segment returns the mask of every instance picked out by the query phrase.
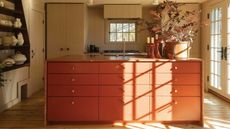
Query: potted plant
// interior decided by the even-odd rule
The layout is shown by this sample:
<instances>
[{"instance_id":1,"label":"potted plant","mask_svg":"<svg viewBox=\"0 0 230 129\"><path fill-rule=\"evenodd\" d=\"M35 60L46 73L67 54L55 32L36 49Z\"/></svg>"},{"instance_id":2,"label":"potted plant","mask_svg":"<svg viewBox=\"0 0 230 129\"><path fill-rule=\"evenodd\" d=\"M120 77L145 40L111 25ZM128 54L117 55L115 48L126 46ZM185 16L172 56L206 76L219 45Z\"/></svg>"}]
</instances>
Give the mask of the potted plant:
<instances>
[{"instance_id":1,"label":"potted plant","mask_svg":"<svg viewBox=\"0 0 230 129\"><path fill-rule=\"evenodd\" d=\"M151 34L158 34L165 43L165 45L166 57L170 58L174 58L174 57L179 59L183 58L188 58L189 56L189 52L192 42L193 44L193 39L198 31L199 21L199 10L185 11L180 8L185 4L178 3L172 2L174 1L165 0L164 2L156 6L150 13L152 17L152 21L146 21L144 22L147 27L146 28L150 33Z\"/></svg>"}]
</instances>

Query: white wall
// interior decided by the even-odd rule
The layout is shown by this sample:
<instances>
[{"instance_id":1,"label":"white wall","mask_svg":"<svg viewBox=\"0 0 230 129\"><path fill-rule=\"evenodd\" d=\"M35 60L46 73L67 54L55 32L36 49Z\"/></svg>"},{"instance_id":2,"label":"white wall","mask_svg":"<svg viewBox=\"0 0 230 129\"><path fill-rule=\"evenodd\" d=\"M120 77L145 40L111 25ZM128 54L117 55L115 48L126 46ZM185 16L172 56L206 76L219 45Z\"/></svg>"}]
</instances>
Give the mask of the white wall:
<instances>
[{"instance_id":1,"label":"white wall","mask_svg":"<svg viewBox=\"0 0 230 129\"><path fill-rule=\"evenodd\" d=\"M29 73L29 67L26 67L18 69L3 73L3 76L6 81L4 83L4 87L0 87L0 112L6 109L11 107L16 104L20 101L20 95L18 94L19 88L18 89L18 84L23 81L29 81L31 73ZM44 6L43 1L39 0L22 0L23 4L23 5L28 31L30 30L29 27L29 18L30 12L31 10L35 10L40 11L44 13ZM41 89L34 88L30 85L28 85L28 96L32 96L31 95ZM34 90L35 89L37 90Z\"/></svg>"}]
</instances>

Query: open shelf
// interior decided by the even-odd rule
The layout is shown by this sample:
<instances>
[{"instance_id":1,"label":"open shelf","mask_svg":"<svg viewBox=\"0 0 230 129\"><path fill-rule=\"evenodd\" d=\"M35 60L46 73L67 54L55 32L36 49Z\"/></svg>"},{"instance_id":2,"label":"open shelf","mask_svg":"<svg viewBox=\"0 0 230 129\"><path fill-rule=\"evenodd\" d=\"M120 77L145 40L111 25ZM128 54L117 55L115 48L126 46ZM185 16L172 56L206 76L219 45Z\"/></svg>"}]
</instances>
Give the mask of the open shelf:
<instances>
[{"instance_id":1,"label":"open shelf","mask_svg":"<svg viewBox=\"0 0 230 129\"><path fill-rule=\"evenodd\" d=\"M0 50L6 50L11 49L15 49L28 48L28 50L30 46L27 44L20 46L0 46Z\"/></svg>"},{"instance_id":2,"label":"open shelf","mask_svg":"<svg viewBox=\"0 0 230 129\"><path fill-rule=\"evenodd\" d=\"M6 26L0 25L0 31L9 32L16 32L25 31L28 29L24 28L17 28Z\"/></svg>"},{"instance_id":3,"label":"open shelf","mask_svg":"<svg viewBox=\"0 0 230 129\"><path fill-rule=\"evenodd\" d=\"M3 14L11 16L15 16L14 17L16 16L19 17L24 16L23 12L13 10L2 7L0 7L0 13Z\"/></svg>"},{"instance_id":4,"label":"open shelf","mask_svg":"<svg viewBox=\"0 0 230 129\"><path fill-rule=\"evenodd\" d=\"M15 3L15 0L5 0L13 3Z\"/></svg>"},{"instance_id":5,"label":"open shelf","mask_svg":"<svg viewBox=\"0 0 230 129\"><path fill-rule=\"evenodd\" d=\"M14 65L10 67L7 67L3 68L1 73L13 70L17 69L27 66L31 65L28 63L24 63L26 64L18 65Z\"/></svg>"}]
</instances>

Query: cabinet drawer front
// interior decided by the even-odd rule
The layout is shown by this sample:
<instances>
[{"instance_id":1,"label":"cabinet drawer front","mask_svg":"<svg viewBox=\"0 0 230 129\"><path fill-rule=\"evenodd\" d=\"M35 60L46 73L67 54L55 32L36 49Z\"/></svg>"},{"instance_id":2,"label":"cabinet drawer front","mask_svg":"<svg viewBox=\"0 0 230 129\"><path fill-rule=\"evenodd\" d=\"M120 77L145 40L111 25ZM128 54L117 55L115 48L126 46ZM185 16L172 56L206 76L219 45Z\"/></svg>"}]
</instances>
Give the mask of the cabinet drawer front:
<instances>
[{"instance_id":1,"label":"cabinet drawer front","mask_svg":"<svg viewBox=\"0 0 230 129\"><path fill-rule=\"evenodd\" d=\"M150 113L149 97L142 97L135 99L132 97L100 97L99 100L99 120L108 121L117 121L115 120L131 121L135 120L142 121L148 121L150 118L149 111ZM135 104L135 108L134 106Z\"/></svg>"},{"instance_id":2,"label":"cabinet drawer front","mask_svg":"<svg viewBox=\"0 0 230 129\"><path fill-rule=\"evenodd\" d=\"M150 67L151 63L100 63L99 68L99 72L102 73L144 73L142 74L146 73L150 73L151 71Z\"/></svg>"},{"instance_id":3,"label":"cabinet drawer front","mask_svg":"<svg viewBox=\"0 0 230 129\"><path fill-rule=\"evenodd\" d=\"M61 96L98 96L98 87L94 86L48 86L48 96L58 96L56 97Z\"/></svg>"},{"instance_id":4,"label":"cabinet drawer front","mask_svg":"<svg viewBox=\"0 0 230 129\"><path fill-rule=\"evenodd\" d=\"M160 73L201 73L201 62L172 62L174 63L166 62L158 62L160 63L156 62L158 63L154 63L152 67L153 68L153 72Z\"/></svg>"},{"instance_id":5,"label":"cabinet drawer front","mask_svg":"<svg viewBox=\"0 0 230 129\"><path fill-rule=\"evenodd\" d=\"M155 89L155 95L158 96L200 96L201 94L201 87L199 86L181 86L165 85L161 86L160 84L160 86L156 86L155 88L153 86L153 90Z\"/></svg>"},{"instance_id":6,"label":"cabinet drawer front","mask_svg":"<svg viewBox=\"0 0 230 129\"><path fill-rule=\"evenodd\" d=\"M71 84L88 85L97 85L98 83L98 75L96 74L48 74L48 84L49 84L63 85L68 84L66 85Z\"/></svg>"},{"instance_id":7,"label":"cabinet drawer front","mask_svg":"<svg viewBox=\"0 0 230 129\"><path fill-rule=\"evenodd\" d=\"M75 98L71 97L50 97L48 98L47 111L47 120L50 121L94 121L98 120L98 98L96 97L79 97Z\"/></svg>"},{"instance_id":8,"label":"cabinet drawer front","mask_svg":"<svg viewBox=\"0 0 230 129\"><path fill-rule=\"evenodd\" d=\"M96 63L48 63L48 73L98 73L98 66L100 66Z\"/></svg>"},{"instance_id":9,"label":"cabinet drawer front","mask_svg":"<svg viewBox=\"0 0 230 129\"><path fill-rule=\"evenodd\" d=\"M155 101L155 105L153 109L154 112L155 110L155 120L160 121L200 121L201 117L201 109L200 105L201 105L200 101L200 97L156 97ZM166 105L168 106L165 106Z\"/></svg>"},{"instance_id":10,"label":"cabinet drawer front","mask_svg":"<svg viewBox=\"0 0 230 129\"><path fill-rule=\"evenodd\" d=\"M167 84L176 85L200 85L201 83L201 78L200 74L158 74L153 76L156 76L151 78L154 80L151 81L153 85L157 84L158 85L164 85L162 84L167 85Z\"/></svg>"},{"instance_id":11,"label":"cabinet drawer front","mask_svg":"<svg viewBox=\"0 0 230 129\"><path fill-rule=\"evenodd\" d=\"M99 77L99 83L102 85L125 85L129 84L127 85L142 84L150 84L149 79L150 81L150 74L142 74L144 75L140 74L141 75L135 74L137 75L129 74L100 74Z\"/></svg>"},{"instance_id":12,"label":"cabinet drawer front","mask_svg":"<svg viewBox=\"0 0 230 129\"><path fill-rule=\"evenodd\" d=\"M100 86L99 89L99 96L115 97L130 96L137 96L135 97L144 96L150 96L150 86L148 85L139 85L135 86L131 85L125 85L123 86Z\"/></svg>"}]
</instances>

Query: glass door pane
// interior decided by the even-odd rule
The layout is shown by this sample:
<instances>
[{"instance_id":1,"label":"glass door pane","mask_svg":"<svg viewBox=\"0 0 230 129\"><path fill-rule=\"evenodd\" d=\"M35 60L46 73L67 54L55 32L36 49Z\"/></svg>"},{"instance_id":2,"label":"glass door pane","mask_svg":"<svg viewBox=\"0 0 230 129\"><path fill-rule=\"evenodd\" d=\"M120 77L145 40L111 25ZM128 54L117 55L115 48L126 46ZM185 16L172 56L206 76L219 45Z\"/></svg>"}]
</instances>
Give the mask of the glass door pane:
<instances>
[{"instance_id":1,"label":"glass door pane","mask_svg":"<svg viewBox=\"0 0 230 129\"><path fill-rule=\"evenodd\" d=\"M211 12L211 34L210 40L211 38L210 47L210 83L211 87L221 90L222 89L221 84L221 69L222 71L221 63L222 60L221 57L222 37L222 8L220 7L216 7L218 8L214 8Z\"/></svg>"},{"instance_id":2,"label":"glass door pane","mask_svg":"<svg viewBox=\"0 0 230 129\"><path fill-rule=\"evenodd\" d=\"M228 54L230 49L230 4L228 4L227 15L227 72L228 70L227 75L227 84L228 94L230 94L230 54Z\"/></svg>"}]
</instances>

